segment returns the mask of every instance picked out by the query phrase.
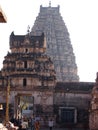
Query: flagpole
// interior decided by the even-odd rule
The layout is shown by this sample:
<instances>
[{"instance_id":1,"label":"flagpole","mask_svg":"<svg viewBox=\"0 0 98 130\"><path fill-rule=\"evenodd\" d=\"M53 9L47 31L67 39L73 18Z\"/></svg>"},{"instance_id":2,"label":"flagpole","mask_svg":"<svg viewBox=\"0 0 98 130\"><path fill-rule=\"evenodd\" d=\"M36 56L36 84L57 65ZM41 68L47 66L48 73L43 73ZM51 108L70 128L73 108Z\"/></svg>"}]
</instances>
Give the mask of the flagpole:
<instances>
[{"instance_id":1,"label":"flagpole","mask_svg":"<svg viewBox=\"0 0 98 130\"><path fill-rule=\"evenodd\" d=\"M8 124L9 120L9 100L10 88L10 81L8 77L8 80L7 78L8 82L6 94L6 124Z\"/></svg>"}]
</instances>

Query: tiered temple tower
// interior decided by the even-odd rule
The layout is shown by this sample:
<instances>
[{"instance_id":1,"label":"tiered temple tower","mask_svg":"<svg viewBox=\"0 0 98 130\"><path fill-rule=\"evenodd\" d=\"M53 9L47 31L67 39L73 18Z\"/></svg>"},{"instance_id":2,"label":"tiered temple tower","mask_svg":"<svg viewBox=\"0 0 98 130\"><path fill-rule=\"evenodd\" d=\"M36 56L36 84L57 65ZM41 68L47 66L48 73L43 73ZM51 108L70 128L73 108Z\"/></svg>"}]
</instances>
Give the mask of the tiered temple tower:
<instances>
[{"instance_id":1,"label":"tiered temple tower","mask_svg":"<svg viewBox=\"0 0 98 130\"><path fill-rule=\"evenodd\" d=\"M83 82L78 82L79 78L77 74L77 67L75 62L75 58L67 29L61 16L59 12L59 7L51 7L51 3L48 7L40 7L40 11L39 15L36 20L31 32L28 30L28 35L16 35L12 32L10 36L10 42L9 46L11 51L4 57L3 66L0 72L0 103L3 107L2 112L0 109L0 118L2 118L1 115L5 117L5 110L8 103L9 103L9 111L10 115L14 115L17 118L21 118L25 114L25 110L32 110L28 114L30 117L33 113L41 115L42 122L45 126L51 116L57 123L57 125L69 127L81 128L88 127L88 120L91 97L91 90L95 83ZM98 111L98 102L97 104L98 96L98 78L97 78L95 87L92 92L93 96L92 103L92 112L90 115L90 122L94 124L91 126L98 126L96 114ZM57 75L58 80L63 82L56 82L56 76ZM7 94L9 101L6 105ZM6 94L6 88L10 88L8 92ZM56 67L56 73L55 71ZM52 61L53 58L53 63ZM95 129L90 129L93 130ZM54 67L55 64L55 68Z\"/></svg>"},{"instance_id":2,"label":"tiered temple tower","mask_svg":"<svg viewBox=\"0 0 98 130\"><path fill-rule=\"evenodd\" d=\"M56 84L56 74L55 72L53 63L50 57L45 54L46 48L46 42L45 37L43 32L40 36L32 36L28 33L27 35L16 35L12 32L10 36L10 49L11 51L6 55L4 60L3 63L3 67L0 73L0 98L0 102L4 103L5 102L6 104L6 96L5 94L7 86L7 77L9 78L10 82L10 102L12 105L14 112L15 115L16 113L16 117L21 116L20 110L23 106L28 107L30 107L27 105L33 105L32 108L32 112L40 114L41 113L48 112L49 114L53 113L53 96L54 88Z\"/></svg>"},{"instance_id":3,"label":"tiered temple tower","mask_svg":"<svg viewBox=\"0 0 98 130\"><path fill-rule=\"evenodd\" d=\"M56 72L57 79L58 81L73 82L78 82L79 80L79 76L77 74L77 66L75 62L75 56L73 52L73 48L71 44L70 37L69 39L69 34L66 26L60 13L60 6L56 7L51 7L51 3L50 2L49 7L44 7L40 6L40 10L39 14L36 18L34 25L32 28L31 33L31 35L40 35L43 31L45 34L47 43L46 48L47 48L46 52L52 59L53 60Z\"/></svg>"}]
</instances>

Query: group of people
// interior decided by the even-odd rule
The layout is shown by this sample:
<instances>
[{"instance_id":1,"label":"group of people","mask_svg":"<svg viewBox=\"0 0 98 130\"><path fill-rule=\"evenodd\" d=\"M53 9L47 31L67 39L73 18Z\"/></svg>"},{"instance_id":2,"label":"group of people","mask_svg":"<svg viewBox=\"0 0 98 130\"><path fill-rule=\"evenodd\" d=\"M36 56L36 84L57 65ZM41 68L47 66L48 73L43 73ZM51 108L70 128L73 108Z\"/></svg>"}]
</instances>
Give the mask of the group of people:
<instances>
[{"instance_id":1,"label":"group of people","mask_svg":"<svg viewBox=\"0 0 98 130\"><path fill-rule=\"evenodd\" d=\"M29 128L31 130L39 130L40 128L40 119L37 117L31 117L27 118L23 118L21 121L21 123L20 130L27 130Z\"/></svg>"},{"instance_id":2,"label":"group of people","mask_svg":"<svg viewBox=\"0 0 98 130\"><path fill-rule=\"evenodd\" d=\"M24 118L18 121L14 119L15 120L12 120L10 121L19 127L19 130L27 130L29 128L31 130L40 130L40 125L41 127L40 121L41 121L39 116L34 117L34 116L27 118ZM49 130L52 130L54 123L52 119L52 117L48 122L48 124Z\"/></svg>"},{"instance_id":3,"label":"group of people","mask_svg":"<svg viewBox=\"0 0 98 130\"><path fill-rule=\"evenodd\" d=\"M35 117L28 117L30 118L24 117L21 119L11 118L10 122L13 123L14 126L18 126L19 129L17 130L27 130L29 128L31 130L39 130L40 126L40 121L39 123L40 119L38 117L34 118Z\"/></svg>"}]
</instances>

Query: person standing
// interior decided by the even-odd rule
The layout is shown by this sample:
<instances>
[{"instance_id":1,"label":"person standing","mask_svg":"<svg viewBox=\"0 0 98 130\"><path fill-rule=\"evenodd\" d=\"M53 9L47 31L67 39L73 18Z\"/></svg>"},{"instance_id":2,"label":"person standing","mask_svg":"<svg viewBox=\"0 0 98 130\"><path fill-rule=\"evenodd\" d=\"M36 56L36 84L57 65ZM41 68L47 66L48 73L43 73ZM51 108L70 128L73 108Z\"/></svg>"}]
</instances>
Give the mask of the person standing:
<instances>
[{"instance_id":1,"label":"person standing","mask_svg":"<svg viewBox=\"0 0 98 130\"><path fill-rule=\"evenodd\" d=\"M35 130L35 118L33 116L31 119L31 130Z\"/></svg>"},{"instance_id":2,"label":"person standing","mask_svg":"<svg viewBox=\"0 0 98 130\"><path fill-rule=\"evenodd\" d=\"M53 120L51 118L48 123L49 127L50 130L54 129L53 128Z\"/></svg>"},{"instance_id":3,"label":"person standing","mask_svg":"<svg viewBox=\"0 0 98 130\"><path fill-rule=\"evenodd\" d=\"M28 128L28 123L27 119L25 119L23 120L21 126L22 124L22 130L27 130Z\"/></svg>"},{"instance_id":4,"label":"person standing","mask_svg":"<svg viewBox=\"0 0 98 130\"><path fill-rule=\"evenodd\" d=\"M35 123L35 130L39 130L40 128L40 124L39 120L36 120Z\"/></svg>"}]
</instances>

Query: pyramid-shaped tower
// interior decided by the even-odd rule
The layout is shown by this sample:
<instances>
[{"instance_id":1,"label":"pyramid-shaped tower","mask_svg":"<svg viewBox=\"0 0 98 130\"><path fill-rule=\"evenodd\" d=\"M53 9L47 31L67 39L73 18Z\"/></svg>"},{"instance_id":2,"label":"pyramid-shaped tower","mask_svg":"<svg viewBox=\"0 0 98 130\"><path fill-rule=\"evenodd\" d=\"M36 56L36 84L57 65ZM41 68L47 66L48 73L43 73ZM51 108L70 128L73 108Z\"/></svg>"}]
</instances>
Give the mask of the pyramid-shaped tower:
<instances>
[{"instance_id":1,"label":"pyramid-shaped tower","mask_svg":"<svg viewBox=\"0 0 98 130\"><path fill-rule=\"evenodd\" d=\"M37 17L36 18L34 25L31 30L31 35L40 35L43 31L46 37L47 48L46 53L51 57L55 67L57 79L58 81L73 82L78 82L79 80L79 76L77 74L77 66L75 60L75 56L73 52L73 48L71 44L70 37L69 39L69 34L66 26L60 13L60 6L55 7L51 7L51 5L50 3L48 7L42 7L42 4L40 7L40 11Z\"/></svg>"}]
</instances>

